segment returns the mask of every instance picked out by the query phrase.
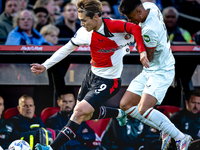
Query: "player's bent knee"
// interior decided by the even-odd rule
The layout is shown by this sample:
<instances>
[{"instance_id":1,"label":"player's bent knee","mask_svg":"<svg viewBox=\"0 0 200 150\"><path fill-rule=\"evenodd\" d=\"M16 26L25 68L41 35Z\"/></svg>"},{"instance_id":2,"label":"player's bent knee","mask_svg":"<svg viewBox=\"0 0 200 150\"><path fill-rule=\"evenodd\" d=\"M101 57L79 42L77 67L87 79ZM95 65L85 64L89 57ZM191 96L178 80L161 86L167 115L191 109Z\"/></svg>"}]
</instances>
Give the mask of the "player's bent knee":
<instances>
[{"instance_id":1,"label":"player's bent knee","mask_svg":"<svg viewBox=\"0 0 200 150\"><path fill-rule=\"evenodd\" d=\"M124 112L125 111L132 107L133 106L125 102L120 102L120 110L121 108Z\"/></svg>"},{"instance_id":2,"label":"player's bent knee","mask_svg":"<svg viewBox=\"0 0 200 150\"><path fill-rule=\"evenodd\" d=\"M139 106L138 107L138 111L142 116L148 109L149 108L146 109L145 107Z\"/></svg>"}]
</instances>

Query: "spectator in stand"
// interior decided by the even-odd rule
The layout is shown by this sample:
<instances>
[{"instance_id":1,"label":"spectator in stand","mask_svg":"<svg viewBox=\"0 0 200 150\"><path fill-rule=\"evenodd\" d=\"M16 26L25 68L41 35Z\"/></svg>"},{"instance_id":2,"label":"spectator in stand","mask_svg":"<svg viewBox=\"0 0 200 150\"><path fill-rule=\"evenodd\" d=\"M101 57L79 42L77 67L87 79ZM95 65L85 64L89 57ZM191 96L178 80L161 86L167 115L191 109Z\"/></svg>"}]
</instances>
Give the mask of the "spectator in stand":
<instances>
[{"instance_id":1,"label":"spectator in stand","mask_svg":"<svg viewBox=\"0 0 200 150\"><path fill-rule=\"evenodd\" d=\"M59 30L55 25L49 24L44 26L43 26L41 30L40 31L40 32L47 41L48 42L54 44L52 45L57 45L58 43L58 35L60 31Z\"/></svg>"},{"instance_id":2,"label":"spectator in stand","mask_svg":"<svg viewBox=\"0 0 200 150\"><path fill-rule=\"evenodd\" d=\"M57 102L59 107L60 107L60 111L48 118L45 123L47 127L54 129L58 133L68 122L71 116L76 103L75 97L73 93L74 92L68 91L65 93L60 95L58 98ZM90 142L95 139L95 134L93 130L92 130L84 121L79 129L77 136L77 138L71 141L68 141L66 144L59 148L59 150L68 150L66 149L75 150L83 149L86 150L90 150L85 144L87 141ZM85 141L84 139L85 137Z\"/></svg>"},{"instance_id":3,"label":"spectator in stand","mask_svg":"<svg viewBox=\"0 0 200 150\"><path fill-rule=\"evenodd\" d=\"M50 23L48 17L49 19L49 15L47 9L43 7L39 7L33 10L37 19L37 21L35 29L39 32L40 32L40 29L44 26Z\"/></svg>"},{"instance_id":4,"label":"spectator in stand","mask_svg":"<svg viewBox=\"0 0 200 150\"><path fill-rule=\"evenodd\" d=\"M180 26L190 32L191 36L192 35L198 31L199 31L200 27L200 21L199 23L200 13L200 1L198 0L176 0L175 4L175 8L178 10L179 14L179 19L178 21Z\"/></svg>"},{"instance_id":5,"label":"spectator in stand","mask_svg":"<svg viewBox=\"0 0 200 150\"><path fill-rule=\"evenodd\" d=\"M63 13L62 14L64 18L65 19L55 25L60 29L59 37L65 38L69 38L73 37L76 31L82 26L79 25L81 24L77 22L78 18L78 11L76 5L72 3L67 3L64 7Z\"/></svg>"},{"instance_id":6,"label":"spectator in stand","mask_svg":"<svg viewBox=\"0 0 200 150\"><path fill-rule=\"evenodd\" d=\"M12 138L13 129L13 125L7 120L3 118L4 104L4 100L2 96L0 94L0 148L2 147L3 149L7 149L10 144L12 140L11 136Z\"/></svg>"},{"instance_id":7,"label":"spectator in stand","mask_svg":"<svg viewBox=\"0 0 200 150\"><path fill-rule=\"evenodd\" d=\"M15 28L10 32L6 41L5 45L52 45L52 44L47 42L45 38L35 29L33 28L35 25L35 17L33 13L31 11L27 10L22 10L24 11L19 12L17 16L14 19L14 26Z\"/></svg>"},{"instance_id":8,"label":"spectator in stand","mask_svg":"<svg viewBox=\"0 0 200 150\"><path fill-rule=\"evenodd\" d=\"M26 9L28 5L28 0L19 0L19 6L21 11Z\"/></svg>"},{"instance_id":9,"label":"spectator in stand","mask_svg":"<svg viewBox=\"0 0 200 150\"><path fill-rule=\"evenodd\" d=\"M107 1L103 1L101 2L102 4L102 17L109 17L110 19L111 15L111 9L110 5Z\"/></svg>"},{"instance_id":10,"label":"spectator in stand","mask_svg":"<svg viewBox=\"0 0 200 150\"><path fill-rule=\"evenodd\" d=\"M16 0L6 0L5 6L5 10L0 16L0 39L3 39L0 42L0 44L5 44L5 41L10 31L13 30L13 24L12 20L13 18L19 10L19 6L18 2L20 1Z\"/></svg>"},{"instance_id":11,"label":"spectator in stand","mask_svg":"<svg viewBox=\"0 0 200 150\"><path fill-rule=\"evenodd\" d=\"M181 130L183 132L191 135L193 139L190 149L193 150L199 150L200 142L200 104L200 91L198 90L195 90L191 91L189 96L185 101L186 107L183 109L175 113L170 117L171 121L175 124L177 128Z\"/></svg>"},{"instance_id":12,"label":"spectator in stand","mask_svg":"<svg viewBox=\"0 0 200 150\"><path fill-rule=\"evenodd\" d=\"M54 24L54 18L56 6L55 5L54 0L37 0L33 8L34 9L39 8L37 7L42 7L46 8L49 14L49 22Z\"/></svg>"},{"instance_id":13,"label":"spectator in stand","mask_svg":"<svg viewBox=\"0 0 200 150\"><path fill-rule=\"evenodd\" d=\"M179 28L178 22L178 18L179 14L177 10L175 10L177 9L171 6L164 8L163 11L163 17L167 30L170 42L172 42L172 45L174 41L185 42L189 43L193 41L192 40L190 33L186 30L180 27Z\"/></svg>"},{"instance_id":14,"label":"spectator in stand","mask_svg":"<svg viewBox=\"0 0 200 150\"><path fill-rule=\"evenodd\" d=\"M28 95L22 95L19 99L17 108L19 112L19 115L15 116L13 116L10 120L13 125L14 128L16 132L14 133L16 134L15 138L18 139L20 138L22 133L25 132L30 131L31 129L31 125L33 125L37 124L37 126L42 127L46 127L42 120L43 119L37 118L39 117L34 117L35 109L34 101L32 97Z\"/></svg>"}]
</instances>

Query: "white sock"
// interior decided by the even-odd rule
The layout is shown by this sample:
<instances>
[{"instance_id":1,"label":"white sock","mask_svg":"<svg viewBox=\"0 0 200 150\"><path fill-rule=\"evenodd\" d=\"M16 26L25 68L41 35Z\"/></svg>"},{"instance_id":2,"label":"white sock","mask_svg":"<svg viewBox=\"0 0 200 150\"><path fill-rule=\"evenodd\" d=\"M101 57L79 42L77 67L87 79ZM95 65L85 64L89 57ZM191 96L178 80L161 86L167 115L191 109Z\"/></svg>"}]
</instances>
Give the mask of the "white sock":
<instances>
[{"instance_id":1,"label":"white sock","mask_svg":"<svg viewBox=\"0 0 200 150\"><path fill-rule=\"evenodd\" d=\"M179 141L185 137L185 136L181 131L175 139L175 141Z\"/></svg>"},{"instance_id":2,"label":"white sock","mask_svg":"<svg viewBox=\"0 0 200 150\"><path fill-rule=\"evenodd\" d=\"M156 124L149 120L145 118L140 114L138 110L138 106L134 106L132 107L124 112L126 113L124 114L129 114L131 117L135 118L148 125L149 126L150 126L156 129L160 130L158 126Z\"/></svg>"},{"instance_id":3,"label":"white sock","mask_svg":"<svg viewBox=\"0 0 200 150\"><path fill-rule=\"evenodd\" d=\"M182 135L181 131L177 129L171 121L163 114L157 110L152 108L149 109L142 115L149 120L150 120L158 126L163 132L167 134L171 137L175 139L177 137L180 135L181 138L182 136Z\"/></svg>"}]
</instances>

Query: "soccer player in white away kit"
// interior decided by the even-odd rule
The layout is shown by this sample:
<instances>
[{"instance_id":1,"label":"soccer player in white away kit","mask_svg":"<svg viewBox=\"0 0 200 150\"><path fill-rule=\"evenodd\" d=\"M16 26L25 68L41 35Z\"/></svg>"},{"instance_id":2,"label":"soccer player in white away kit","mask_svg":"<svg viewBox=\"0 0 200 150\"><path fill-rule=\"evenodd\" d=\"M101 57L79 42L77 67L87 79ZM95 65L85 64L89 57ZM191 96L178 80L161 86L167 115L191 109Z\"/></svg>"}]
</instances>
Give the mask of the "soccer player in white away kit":
<instances>
[{"instance_id":1,"label":"soccer player in white away kit","mask_svg":"<svg viewBox=\"0 0 200 150\"><path fill-rule=\"evenodd\" d=\"M121 74L123 66L123 56L130 51L129 49L129 45L136 40L141 62L145 67L149 67L147 56L142 37L141 32L141 27L135 24L118 20L113 20L109 18L101 18L102 6L100 0L82 0L77 3L78 11L78 15L82 26L68 43L62 47L57 51L48 59L42 64L31 64L32 68L31 69L33 73L37 74L41 73L66 57L70 53L79 45L89 45L90 47L92 59L91 62L92 67L88 71L82 83L80 91L78 95L78 102L74 109L74 111L67 125L64 127L50 146L42 146L41 144L37 144L36 147L37 150L49 150L53 149L56 150L65 143L76 136L76 133L82 121L85 121L91 119L96 119L116 117L123 117L124 112L119 109L110 108L102 106L105 102L113 96L119 91L121 84Z\"/></svg>"},{"instance_id":2,"label":"soccer player in white away kit","mask_svg":"<svg viewBox=\"0 0 200 150\"><path fill-rule=\"evenodd\" d=\"M192 139L191 136L184 134L177 129L165 115L158 111L152 108L157 104L161 104L168 88L171 84L174 78L175 73L175 69L174 67L175 61L170 48L170 43L168 39L167 33L161 12L155 4L150 2L146 2L142 4L140 0L122 0L119 7L119 11L127 17L129 21L130 21L141 26L142 30L142 34L144 43L146 47L147 57L150 62L149 64L149 68L144 67L142 72L134 79L132 81L129 86L120 103L120 107L126 114L136 118L149 125L161 131L162 141L162 145L161 149L164 150L168 147L171 137L175 139L178 150L186 150L188 147ZM120 125L124 125L126 123L118 119Z\"/></svg>"}]
</instances>

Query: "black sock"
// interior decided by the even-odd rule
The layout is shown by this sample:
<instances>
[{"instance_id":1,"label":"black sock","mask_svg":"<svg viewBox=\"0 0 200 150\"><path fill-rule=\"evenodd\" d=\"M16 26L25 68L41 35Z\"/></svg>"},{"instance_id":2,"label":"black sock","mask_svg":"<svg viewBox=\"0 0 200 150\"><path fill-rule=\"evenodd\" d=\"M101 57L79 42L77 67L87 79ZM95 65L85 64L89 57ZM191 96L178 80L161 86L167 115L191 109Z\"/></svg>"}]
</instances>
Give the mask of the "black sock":
<instances>
[{"instance_id":1,"label":"black sock","mask_svg":"<svg viewBox=\"0 0 200 150\"><path fill-rule=\"evenodd\" d=\"M75 138L76 137L76 133L78 130L80 125L70 120L69 120L67 124L60 132L57 136L56 138L50 146L51 146L53 150L56 150L64 144L71 139Z\"/></svg>"},{"instance_id":2,"label":"black sock","mask_svg":"<svg viewBox=\"0 0 200 150\"><path fill-rule=\"evenodd\" d=\"M91 120L95 119L99 119L108 118L117 117L119 112L120 111L116 108L114 108L102 106L100 107L98 107L100 108L95 110L91 119Z\"/></svg>"}]
</instances>

